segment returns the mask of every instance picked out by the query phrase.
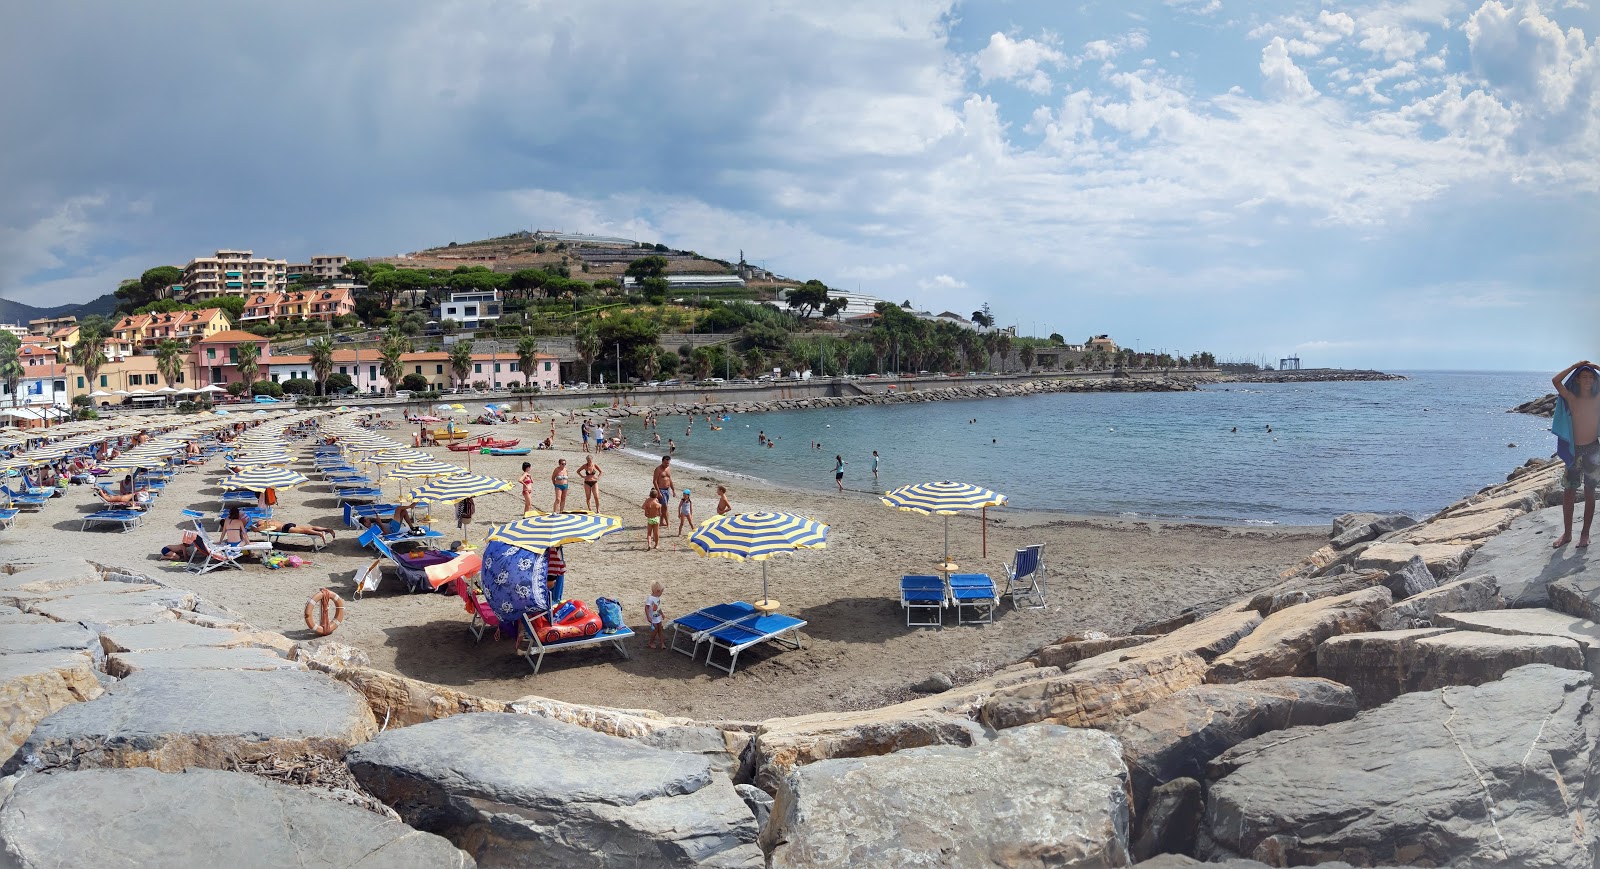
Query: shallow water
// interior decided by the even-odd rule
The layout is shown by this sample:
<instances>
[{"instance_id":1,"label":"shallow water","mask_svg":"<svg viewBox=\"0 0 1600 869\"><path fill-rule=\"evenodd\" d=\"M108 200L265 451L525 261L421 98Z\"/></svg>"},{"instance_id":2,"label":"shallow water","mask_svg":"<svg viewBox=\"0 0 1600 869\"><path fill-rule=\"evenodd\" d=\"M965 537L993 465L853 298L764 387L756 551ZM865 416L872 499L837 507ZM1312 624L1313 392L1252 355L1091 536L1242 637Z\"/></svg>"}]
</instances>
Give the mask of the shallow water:
<instances>
[{"instance_id":1,"label":"shallow water","mask_svg":"<svg viewBox=\"0 0 1600 869\"><path fill-rule=\"evenodd\" d=\"M684 417L662 418L659 434L677 442L676 462L724 473L735 487L763 480L812 488L833 488L834 455L844 455L846 489L873 491L940 478L985 485L1009 495L1011 507L1079 513L1246 523L1319 524L1352 510L1401 511L1420 517L1496 481L1529 457L1551 455L1555 444L1546 419L1504 412L1511 406L1549 392L1548 373L1410 372L1405 382L1213 385L1195 393L1056 394L1027 397L735 415L715 433L699 418L688 438ZM639 422L627 422L630 443L642 444ZM871 472L873 449L883 457L876 485ZM758 444L760 430L777 440L773 449Z\"/></svg>"}]
</instances>

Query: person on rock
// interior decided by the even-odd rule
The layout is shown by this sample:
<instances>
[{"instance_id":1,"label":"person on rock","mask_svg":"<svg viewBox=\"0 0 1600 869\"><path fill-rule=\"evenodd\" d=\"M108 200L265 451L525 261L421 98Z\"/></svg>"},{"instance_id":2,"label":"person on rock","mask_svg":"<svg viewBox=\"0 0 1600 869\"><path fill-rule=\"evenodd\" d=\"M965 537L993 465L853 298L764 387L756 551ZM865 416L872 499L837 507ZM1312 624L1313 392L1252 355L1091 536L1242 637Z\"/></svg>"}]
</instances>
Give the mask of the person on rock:
<instances>
[{"instance_id":1,"label":"person on rock","mask_svg":"<svg viewBox=\"0 0 1600 869\"><path fill-rule=\"evenodd\" d=\"M1552 430L1558 436L1558 453L1565 463L1563 506L1564 533L1551 546L1558 549L1571 542L1577 488L1582 484L1585 494L1585 516L1577 546L1582 549L1590 544L1591 527L1595 516L1596 487L1600 482L1600 369L1586 359L1571 365L1552 379L1559 399L1552 422Z\"/></svg>"}]
</instances>

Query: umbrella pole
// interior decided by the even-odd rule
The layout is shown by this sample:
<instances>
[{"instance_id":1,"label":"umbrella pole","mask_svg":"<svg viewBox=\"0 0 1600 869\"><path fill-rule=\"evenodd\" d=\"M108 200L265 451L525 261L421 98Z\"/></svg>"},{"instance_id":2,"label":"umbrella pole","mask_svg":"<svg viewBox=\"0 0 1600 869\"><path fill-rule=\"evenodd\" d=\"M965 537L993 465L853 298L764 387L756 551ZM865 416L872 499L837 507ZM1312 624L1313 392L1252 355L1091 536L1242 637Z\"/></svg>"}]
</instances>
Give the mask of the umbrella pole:
<instances>
[{"instance_id":1,"label":"umbrella pole","mask_svg":"<svg viewBox=\"0 0 1600 869\"><path fill-rule=\"evenodd\" d=\"M981 516L982 540L982 558L987 560L987 533L986 514L987 508L983 506Z\"/></svg>"},{"instance_id":2,"label":"umbrella pole","mask_svg":"<svg viewBox=\"0 0 1600 869\"><path fill-rule=\"evenodd\" d=\"M770 600L768 589L767 561L763 559L762 563L763 579L763 595L762 602L765 606Z\"/></svg>"},{"instance_id":3,"label":"umbrella pole","mask_svg":"<svg viewBox=\"0 0 1600 869\"><path fill-rule=\"evenodd\" d=\"M948 533L949 514L944 514L944 550L943 563L948 564L949 560Z\"/></svg>"}]
</instances>

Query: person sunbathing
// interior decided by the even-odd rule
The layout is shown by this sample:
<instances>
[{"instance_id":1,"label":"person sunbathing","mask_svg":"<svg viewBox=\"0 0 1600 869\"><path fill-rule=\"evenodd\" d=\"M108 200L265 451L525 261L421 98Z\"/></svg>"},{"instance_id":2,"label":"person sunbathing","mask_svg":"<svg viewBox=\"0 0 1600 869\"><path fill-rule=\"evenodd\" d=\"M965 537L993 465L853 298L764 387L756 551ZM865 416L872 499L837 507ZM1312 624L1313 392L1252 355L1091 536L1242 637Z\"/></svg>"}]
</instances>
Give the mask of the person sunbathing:
<instances>
[{"instance_id":1,"label":"person sunbathing","mask_svg":"<svg viewBox=\"0 0 1600 869\"><path fill-rule=\"evenodd\" d=\"M147 508L149 504L149 496L147 490L129 494L110 494L98 487L93 487L94 493L106 504L113 507L128 509L137 509L142 510Z\"/></svg>"},{"instance_id":2,"label":"person sunbathing","mask_svg":"<svg viewBox=\"0 0 1600 869\"><path fill-rule=\"evenodd\" d=\"M322 543L336 538L336 532L332 529L309 524L269 519L260 519L250 524L249 530L258 532L284 534L298 534L308 536L317 536Z\"/></svg>"}]
</instances>

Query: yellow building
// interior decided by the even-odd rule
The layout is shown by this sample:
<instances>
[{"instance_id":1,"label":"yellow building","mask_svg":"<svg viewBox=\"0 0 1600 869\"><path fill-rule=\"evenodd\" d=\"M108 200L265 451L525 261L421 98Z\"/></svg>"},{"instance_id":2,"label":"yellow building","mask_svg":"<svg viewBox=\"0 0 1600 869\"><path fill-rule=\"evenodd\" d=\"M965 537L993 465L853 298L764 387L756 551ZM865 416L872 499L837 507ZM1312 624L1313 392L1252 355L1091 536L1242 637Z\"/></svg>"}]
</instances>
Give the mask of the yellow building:
<instances>
[{"instance_id":1,"label":"yellow building","mask_svg":"<svg viewBox=\"0 0 1600 869\"><path fill-rule=\"evenodd\" d=\"M226 314L221 308L208 308L191 311L179 311L125 316L113 326L112 334L115 339L139 347L150 348L166 338L192 342L203 340L231 328Z\"/></svg>"}]
</instances>

